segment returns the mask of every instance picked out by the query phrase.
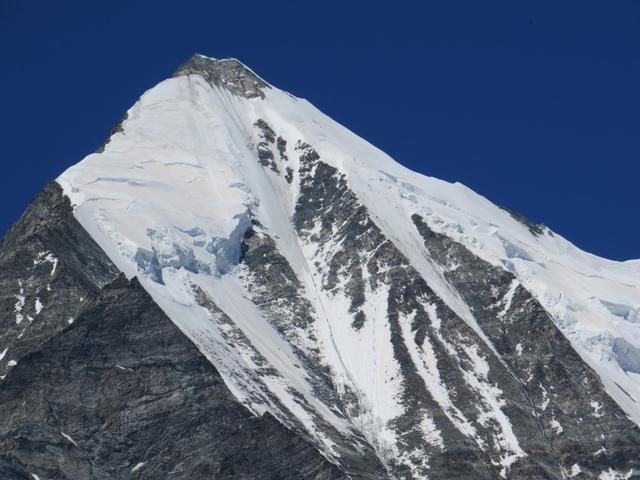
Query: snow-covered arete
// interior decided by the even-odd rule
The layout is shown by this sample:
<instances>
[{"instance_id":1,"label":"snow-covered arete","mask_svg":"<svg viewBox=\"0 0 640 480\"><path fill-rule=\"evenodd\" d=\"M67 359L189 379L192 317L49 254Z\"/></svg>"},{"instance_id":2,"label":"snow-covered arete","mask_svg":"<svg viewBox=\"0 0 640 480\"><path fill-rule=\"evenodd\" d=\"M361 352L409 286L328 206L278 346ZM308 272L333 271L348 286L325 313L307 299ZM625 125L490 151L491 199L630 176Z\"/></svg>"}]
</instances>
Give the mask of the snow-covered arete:
<instances>
[{"instance_id":1,"label":"snow-covered arete","mask_svg":"<svg viewBox=\"0 0 640 480\"><path fill-rule=\"evenodd\" d=\"M400 390L401 367L394 353L393 335L400 334L418 374L456 429L489 455L502 476L507 476L512 462L526 456L504 410L504 393L488 379L489 364L474 344L458 362L474 365L461 376L478 398L478 419L470 419L456 406L436 367L438 358L428 339L419 346L411 316L399 318L399 333L392 329L387 313L388 291L383 287L373 290L365 277L366 301L360 308L367 321L353 329L354 311L346 283L325 289L326 271L320 267L341 245L313 241L324 227L319 223L303 235L293 220L299 208L304 152L312 151L342 176L377 228L445 304L472 329L488 352L496 351L464 300L428 252L411 216L420 215L432 230L457 241L481 259L514 273L514 280L500 306L498 317L507 313L519 283L541 303L584 361L598 373L607 391L636 424L640 418L640 261L616 262L590 255L546 228L529 225L459 183L455 184L413 173L306 102L265 83L235 60L214 60L199 56L196 61L233 67L234 75L211 78L188 70L155 86L140 98L102 152L90 155L56 179L74 206L76 218L125 274L138 277L153 299L215 365L236 397L256 413L268 411L293 428L302 426L330 458L340 459L340 438L359 437L370 443L384 460L396 459L417 479L429 470L429 459L406 449L393 422L407 412ZM297 302L308 307L313 320L309 325L281 328L274 323L274 307L267 311L254 299L261 292L242 263L244 236L252 228L271 239L299 282ZM346 398L344 410L317 392L322 373L308 366L312 363L327 368L339 397ZM442 433L426 411L419 424L425 442L435 450L446 448ZM475 429L489 425L496 434L489 447ZM434 306L423 304L435 329L439 321ZM514 339L519 355L527 339ZM244 70L248 80L238 81L237 69ZM554 417L555 432L563 429ZM459 355L452 346L447 355Z\"/></svg>"}]
</instances>

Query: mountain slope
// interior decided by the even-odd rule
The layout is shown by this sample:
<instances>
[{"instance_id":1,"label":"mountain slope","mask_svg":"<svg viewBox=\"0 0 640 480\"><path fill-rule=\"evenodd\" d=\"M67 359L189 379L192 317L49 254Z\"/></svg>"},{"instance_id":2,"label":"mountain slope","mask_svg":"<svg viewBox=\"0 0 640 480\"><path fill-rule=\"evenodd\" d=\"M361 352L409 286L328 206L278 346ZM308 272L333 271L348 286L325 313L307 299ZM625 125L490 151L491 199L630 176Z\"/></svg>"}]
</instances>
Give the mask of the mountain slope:
<instances>
[{"instance_id":1,"label":"mountain slope","mask_svg":"<svg viewBox=\"0 0 640 480\"><path fill-rule=\"evenodd\" d=\"M138 478L297 478L332 479L346 477L318 453L314 447L267 415L257 418L236 401L218 373L153 302L136 280L128 282L75 220L68 200L57 184L51 182L35 200L0 245L0 267L4 275L2 311L3 380L0 386L0 475L4 480L23 479ZM23 307L19 313L14 307L18 297ZM33 303L43 305L32 312Z\"/></svg>"},{"instance_id":2,"label":"mountain slope","mask_svg":"<svg viewBox=\"0 0 640 480\"><path fill-rule=\"evenodd\" d=\"M383 478L630 478L640 472L640 358L637 314L640 303L640 262L615 263L586 254L546 228L496 206L463 186L412 173L302 100L274 88L235 59L215 60L197 54L168 78L141 96L104 146L56 179L73 206L74 217L120 271L137 280L158 306L212 364L236 399L258 416L267 414L316 447L338 470L316 465L323 475ZM17 300L26 296L19 291L8 296Z\"/></svg>"}]
</instances>

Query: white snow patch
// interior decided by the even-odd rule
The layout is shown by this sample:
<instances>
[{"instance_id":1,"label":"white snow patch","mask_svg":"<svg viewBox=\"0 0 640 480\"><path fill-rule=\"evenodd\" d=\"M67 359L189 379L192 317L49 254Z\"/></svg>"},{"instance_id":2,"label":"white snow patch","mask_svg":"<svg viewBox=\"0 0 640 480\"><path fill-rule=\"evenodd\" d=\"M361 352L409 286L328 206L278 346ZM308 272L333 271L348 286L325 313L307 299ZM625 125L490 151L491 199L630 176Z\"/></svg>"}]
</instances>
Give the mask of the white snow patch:
<instances>
[{"instance_id":1,"label":"white snow patch","mask_svg":"<svg viewBox=\"0 0 640 480\"><path fill-rule=\"evenodd\" d=\"M51 252L45 251L43 252L39 252L38 256L33 261L34 265L38 265L48 261L52 266L50 273L50 276L53 276L57 268L58 260Z\"/></svg>"},{"instance_id":2,"label":"white snow patch","mask_svg":"<svg viewBox=\"0 0 640 480\"><path fill-rule=\"evenodd\" d=\"M511 307L514 295L519 285L518 281L514 279L511 283L503 299L503 306L502 310L498 313L498 317L503 318L508 312Z\"/></svg>"},{"instance_id":3,"label":"white snow patch","mask_svg":"<svg viewBox=\"0 0 640 480\"><path fill-rule=\"evenodd\" d=\"M629 471L625 472L618 471L611 468L609 470L601 472L598 478L601 480L628 480L634 475L635 471L634 469L630 469Z\"/></svg>"},{"instance_id":4,"label":"white snow patch","mask_svg":"<svg viewBox=\"0 0 640 480\"><path fill-rule=\"evenodd\" d=\"M60 434L66 439L70 442L76 447L78 447L78 444L73 440L71 436L62 431L60 431Z\"/></svg>"},{"instance_id":5,"label":"white snow patch","mask_svg":"<svg viewBox=\"0 0 640 480\"><path fill-rule=\"evenodd\" d=\"M22 313L23 308L25 304L26 299L24 295L24 289L22 285L22 281L20 279L18 282L20 288L19 290L19 294L15 295L16 301L14 308L16 323L18 325L23 321L24 317Z\"/></svg>"},{"instance_id":6,"label":"white snow patch","mask_svg":"<svg viewBox=\"0 0 640 480\"><path fill-rule=\"evenodd\" d=\"M541 384L539 384L539 387L542 393L542 402L539 406L539 407L541 411L545 411L550 403L550 399L547 391L545 387Z\"/></svg>"},{"instance_id":7,"label":"white snow patch","mask_svg":"<svg viewBox=\"0 0 640 480\"><path fill-rule=\"evenodd\" d=\"M443 450L445 449L444 440L443 442L442 434L435 424L434 420L429 414L425 413L422 418L420 425L422 431L428 444L436 446Z\"/></svg>"},{"instance_id":8,"label":"white snow patch","mask_svg":"<svg viewBox=\"0 0 640 480\"><path fill-rule=\"evenodd\" d=\"M601 412L602 406L599 402L595 401L591 401L590 404L594 411L594 416L597 418L601 418L604 414Z\"/></svg>"},{"instance_id":9,"label":"white snow patch","mask_svg":"<svg viewBox=\"0 0 640 480\"><path fill-rule=\"evenodd\" d=\"M563 428L562 426L556 418L552 418L550 422L551 426L555 431L556 434L558 435L562 433L563 432Z\"/></svg>"},{"instance_id":10,"label":"white snow patch","mask_svg":"<svg viewBox=\"0 0 640 480\"><path fill-rule=\"evenodd\" d=\"M581 468L580 468L579 464L575 463L576 464L573 464L569 473L569 475L571 478L576 476L582 472Z\"/></svg>"},{"instance_id":11,"label":"white snow patch","mask_svg":"<svg viewBox=\"0 0 640 480\"><path fill-rule=\"evenodd\" d=\"M37 297L34 305L36 315L38 315L41 311L43 307L39 297Z\"/></svg>"}]
</instances>

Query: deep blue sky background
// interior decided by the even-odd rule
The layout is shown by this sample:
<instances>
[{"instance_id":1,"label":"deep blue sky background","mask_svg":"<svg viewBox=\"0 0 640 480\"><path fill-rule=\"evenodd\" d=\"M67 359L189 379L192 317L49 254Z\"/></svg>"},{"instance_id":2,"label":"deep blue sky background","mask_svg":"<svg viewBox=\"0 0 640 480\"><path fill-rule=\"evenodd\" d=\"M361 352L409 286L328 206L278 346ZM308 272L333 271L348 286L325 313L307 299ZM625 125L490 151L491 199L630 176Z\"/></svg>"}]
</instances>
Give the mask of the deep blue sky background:
<instances>
[{"instance_id":1,"label":"deep blue sky background","mask_svg":"<svg viewBox=\"0 0 640 480\"><path fill-rule=\"evenodd\" d=\"M141 93L166 77L193 52L240 59L269 82L302 97L406 165L425 174L461 182L491 199L544 223L588 251L616 259L640 258L639 192L640 188L640 1L527 1L350 2L254 1L50 1L0 0L1 108L0 232L4 232L44 184L100 145L114 124Z\"/></svg>"}]
</instances>

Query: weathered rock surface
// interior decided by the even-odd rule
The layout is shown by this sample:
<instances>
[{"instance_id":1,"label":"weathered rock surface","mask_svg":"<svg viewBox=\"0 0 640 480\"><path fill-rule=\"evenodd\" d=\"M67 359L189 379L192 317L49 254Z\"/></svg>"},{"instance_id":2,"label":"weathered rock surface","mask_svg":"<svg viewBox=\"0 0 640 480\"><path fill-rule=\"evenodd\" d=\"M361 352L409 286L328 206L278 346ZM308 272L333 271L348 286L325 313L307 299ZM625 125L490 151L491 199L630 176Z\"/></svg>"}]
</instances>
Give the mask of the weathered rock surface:
<instances>
[{"instance_id":1,"label":"weathered rock surface","mask_svg":"<svg viewBox=\"0 0 640 480\"><path fill-rule=\"evenodd\" d=\"M605 391L599 378L576 353L541 305L515 278L509 271L492 265L480 259L459 243L432 231L421 217L414 215L413 220L434 260L442 266L446 277L462 296L504 363L509 373L518 380L519 391L507 392L512 421L517 428L521 420L513 414L519 410L521 415L530 415L535 422L524 426L518 437L533 439L538 436L541 441L534 447L542 454L542 462L548 468L551 463L558 463L561 473L570 471L573 465L579 465L582 474L597 476L608 469L627 472L640 472L640 430L624 413ZM503 379L493 378L498 385L505 385Z\"/></svg>"},{"instance_id":2,"label":"weathered rock surface","mask_svg":"<svg viewBox=\"0 0 640 480\"><path fill-rule=\"evenodd\" d=\"M201 76L208 82L213 85L226 89L232 93L247 98L264 97L263 89L270 88L268 84L236 59L214 59L196 54L177 69L173 76L178 76L194 74Z\"/></svg>"},{"instance_id":3,"label":"weathered rock surface","mask_svg":"<svg viewBox=\"0 0 640 480\"><path fill-rule=\"evenodd\" d=\"M0 248L4 284L3 341L16 365L8 368L0 387L0 475L2 479L94 479L157 478L330 479L346 477L311 445L267 414L258 418L236 401L213 366L163 313L135 280L128 282L72 217L70 205L53 183L40 194L4 240ZM38 314L23 306L25 334L16 338L14 296L21 287L30 304L37 295L44 305ZM51 262L36 263L44 250L56 256L55 271Z\"/></svg>"},{"instance_id":4,"label":"weathered rock surface","mask_svg":"<svg viewBox=\"0 0 640 480\"><path fill-rule=\"evenodd\" d=\"M101 288L116 278L119 272L84 229L78 223L73 216L69 202L58 185L52 181L33 201L21 218L13 225L0 244L0 368L0 375L6 375L14 361L19 363L23 356L38 350L49 338L64 329L77 318L79 314L93 305Z\"/></svg>"},{"instance_id":5,"label":"weathered rock surface","mask_svg":"<svg viewBox=\"0 0 640 480\"><path fill-rule=\"evenodd\" d=\"M0 390L0 409L5 420L0 428L4 464L12 463L15 475L2 478L21 478L20 473L35 473L41 478L71 479L128 478L162 479L225 478L263 479L290 478L330 479L343 477L337 468L327 462L310 444L296 436L269 415L255 417L234 399L215 369L152 301L135 279L130 283L121 277L103 289L94 306L82 314L73 325L56 335L21 361L4 381Z\"/></svg>"}]
</instances>

